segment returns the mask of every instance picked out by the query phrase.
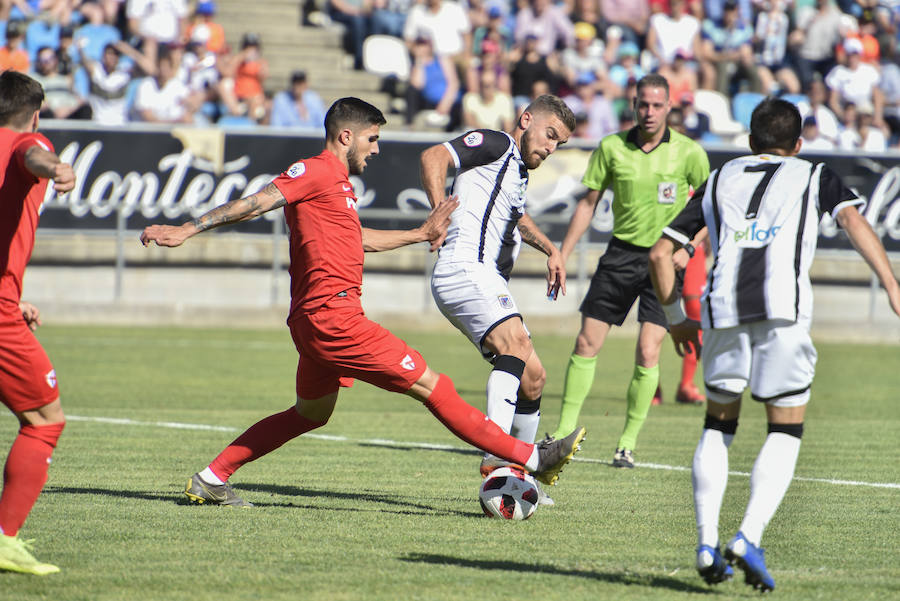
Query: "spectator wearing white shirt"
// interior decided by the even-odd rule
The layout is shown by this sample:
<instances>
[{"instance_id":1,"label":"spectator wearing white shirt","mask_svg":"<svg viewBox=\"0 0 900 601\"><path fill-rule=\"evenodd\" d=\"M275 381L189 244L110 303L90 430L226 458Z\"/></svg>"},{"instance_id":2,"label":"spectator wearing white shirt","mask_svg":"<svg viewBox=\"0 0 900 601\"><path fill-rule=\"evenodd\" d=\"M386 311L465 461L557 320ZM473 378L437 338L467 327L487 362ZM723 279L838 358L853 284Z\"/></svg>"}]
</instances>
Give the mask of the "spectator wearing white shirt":
<instances>
[{"instance_id":1,"label":"spectator wearing white shirt","mask_svg":"<svg viewBox=\"0 0 900 601\"><path fill-rule=\"evenodd\" d=\"M129 29L132 34L144 39L151 38L162 44L170 44L180 41L182 34L185 30L189 13L186 0L127 0L126 13L129 25Z\"/></svg>"},{"instance_id":2,"label":"spectator wearing white shirt","mask_svg":"<svg viewBox=\"0 0 900 601\"><path fill-rule=\"evenodd\" d=\"M835 144L827 138L821 135L816 118L813 116L808 116L803 121L801 136L803 141L800 152L805 153L820 151L830 151L835 149Z\"/></svg>"},{"instance_id":3,"label":"spectator wearing white shirt","mask_svg":"<svg viewBox=\"0 0 900 601\"><path fill-rule=\"evenodd\" d=\"M880 124L882 119L882 96L878 87L880 83L880 75L876 67L861 61L861 54L863 50L862 44L856 37L844 40L844 49L846 53L846 65L837 65L829 72L825 79L825 83L831 90L829 105L836 115L841 115L845 105L852 103L858 107L863 105L872 104L874 108L874 115L876 122Z\"/></svg>"},{"instance_id":4,"label":"spectator wearing white shirt","mask_svg":"<svg viewBox=\"0 0 900 601\"><path fill-rule=\"evenodd\" d=\"M138 85L134 101L134 111L138 120L147 122L162 123L192 123L195 109L190 90L186 84L177 78L176 66L173 61L173 56L164 47L158 54L155 76L144 78Z\"/></svg>"},{"instance_id":5,"label":"spectator wearing white shirt","mask_svg":"<svg viewBox=\"0 0 900 601\"><path fill-rule=\"evenodd\" d=\"M91 107L93 121L105 125L121 125L128 121L127 91L132 79L132 73L120 60L121 55L125 54L135 62L145 72L151 73L155 72L155 65L125 42L118 41L105 45L99 61L94 60L86 54L87 43L82 42L77 45L80 60L88 74L89 82L88 101Z\"/></svg>"},{"instance_id":6,"label":"spectator wearing white shirt","mask_svg":"<svg viewBox=\"0 0 900 601\"><path fill-rule=\"evenodd\" d=\"M701 25L698 19L685 11L685 0L670 0L670 15L663 13L657 13L651 16L646 43L646 47L651 53L660 67L671 63L680 50L688 60L695 60L701 55L700 38Z\"/></svg>"},{"instance_id":7,"label":"spectator wearing white shirt","mask_svg":"<svg viewBox=\"0 0 900 601\"><path fill-rule=\"evenodd\" d=\"M845 108L845 127L839 135L838 146L844 150L859 150L867 152L884 152L887 148L887 141L883 131L874 124L874 109L870 103L855 105L851 103Z\"/></svg>"},{"instance_id":8,"label":"spectator wearing white shirt","mask_svg":"<svg viewBox=\"0 0 900 601\"><path fill-rule=\"evenodd\" d=\"M431 40L433 51L436 55L454 58L467 55L471 46L471 27L468 16L458 2L451 0L425 0L424 3L414 5L410 10L404 26L403 37L412 51L416 38L425 38Z\"/></svg>"}]
</instances>

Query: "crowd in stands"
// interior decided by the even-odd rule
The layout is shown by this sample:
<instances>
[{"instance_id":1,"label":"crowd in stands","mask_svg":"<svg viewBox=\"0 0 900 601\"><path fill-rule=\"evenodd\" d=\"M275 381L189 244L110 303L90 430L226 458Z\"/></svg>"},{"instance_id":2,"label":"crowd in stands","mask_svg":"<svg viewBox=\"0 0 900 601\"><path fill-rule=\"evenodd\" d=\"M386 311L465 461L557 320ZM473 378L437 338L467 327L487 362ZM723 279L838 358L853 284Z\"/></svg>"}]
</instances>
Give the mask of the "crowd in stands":
<instances>
[{"instance_id":1,"label":"crowd in stands","mask_svg":"<svg viewBox=\"0 0 900 601\"><path fill-rule=\"evenodd\" d=\"M656 71L669 80L675 119L693 139L741 143L752 107L767 95L782 96L797 103L803 116L806 149L900 150L900 0L319 0L331 22L342 24L348 53L356 70L364 67L364 42L371 35L391 36L403 42L410 60L409 78L393 85L406 124L453 131L476 127L508 129L529 100L547 91L563 97L578 117L577 136L596 139L632 124L631 104L637 79ZM325 106L299 69L275 95L269 93L268 68L259 34L244 33L238 48L229 48L212 0L0 0L0 68L25 71L41 82L47 94L42 116L59 119L88 119L110 126L129 121L321 127Z\"/></svg>"},{"instance_id":2,"label":"crowd in stands","mask_svg":"<svg viewBox=\"0 0 900 601\"><path fill-rule=\"evenodd\" d=\"M647 73L658 72L668 78L676 118L692 138L710 141L745 142L747 123L742 120L764 96L782 96L797 103L802 112L807 149L900 149L900 72L897 49L900 33L900 0L378 0L329 0L329 15L339 23L354 22L346 31L347 47L358 69L363 65L363 41L370 35L392 35L405 41L413 66L404 97L406 122L457 130L470 127L507 127L529 100L546 91L562 96L579 118L577 135L595 139L630 125L634 83ZM716 125L726 118L728 127Z\"/></svg>"},{"instance_id":3,"label":"crowd in stands","mask_svg":"<svg viewBox=\"0 0 900 601\"><path fill-rule=\"evenodd\" d=\"M239 48L228 48L223 27L216 20L216 4L210 0L0 0L0 70L13 69L28 73L43 85L46 98L40 114L44 118L90 120L103 125L118 125L128 122L207 124L273 125L320 127L325 119L321 100L315 92L307 89L305 72L295 71L287 88L270 99L265 88L268 71L260 37L253 32L243 34Z\"/></svg>"}]
</instances>

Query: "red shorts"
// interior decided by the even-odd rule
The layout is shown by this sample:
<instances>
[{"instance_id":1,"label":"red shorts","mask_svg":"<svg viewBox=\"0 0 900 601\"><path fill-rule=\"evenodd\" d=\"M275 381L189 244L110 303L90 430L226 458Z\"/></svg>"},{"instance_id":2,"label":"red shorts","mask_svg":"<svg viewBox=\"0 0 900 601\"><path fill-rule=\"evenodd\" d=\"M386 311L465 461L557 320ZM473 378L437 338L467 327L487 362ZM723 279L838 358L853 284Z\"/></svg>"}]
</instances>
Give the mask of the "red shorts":
<instances>
[{"instance_id":1,"label":"red shorts","mask_svg":"<svg viewBox=\"0 0 900 601\"><path fill-rule=\"evenodd\" d=\"M0 399L7 407L16 412L22 412L39 408L59 398L59 392L54 368L41 345L23 320L14 322L0 322Z\"/></svg>"},{"instance_id":2,"label":"red shorts","mask_svg":"<svg viewBox=\"0 0 900 601\"><path fill-rule=\"evenodd\" d=\"M314 313L295 315L288 323L294 343L300 355L296 380L297 396L304 399L316 399L338 391L339 387L350 387L355 378L392 392L407 392L426 370L426 363L419 353L389 331L366 317L357 297L353 294L345 297L334 297Z\"/></svg>"}]
</instances>

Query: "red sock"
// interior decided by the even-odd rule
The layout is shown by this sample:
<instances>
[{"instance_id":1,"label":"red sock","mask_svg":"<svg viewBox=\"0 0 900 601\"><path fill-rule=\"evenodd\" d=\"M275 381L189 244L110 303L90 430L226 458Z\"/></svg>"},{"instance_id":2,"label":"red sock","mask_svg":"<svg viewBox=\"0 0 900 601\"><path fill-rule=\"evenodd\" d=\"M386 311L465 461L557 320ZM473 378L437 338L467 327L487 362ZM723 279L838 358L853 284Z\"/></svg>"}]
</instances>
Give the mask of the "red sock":
<instances>
[{"instance_id":1,"label":"red sock","mask_svg":"<svg viewBox=\"0 0 900 601\"><path fill-rule=\"evenodd\" d=\"M686 317L696 321L701 321L701 306L700 297L706 281L705 264L705 253L702 245L697 247L694 257L689 261L685 271L683 293ZM694 377L696 370L698 357L695 352L689 352L683 356L681 381L679 387L682 390L694 388ZM699 335L702 343L702 331Z\"/></svg>"},{"instance_id":2,"label":"red sock","mask_svg":"<svg viewBox=\"0 0 900 601\"><path fill-rule=\"evenodd\" d=\"M0 502L0 527L6 536L15 536L35 503L47 479L47 472L53 450L66 422L60 422L41 426L25 425L21 427L9 453L4 472L4 485Z\"/></svg>"},{"instance_id":3,"label":"red sock","mask_svg":"<svg viewBox=\"0 0 900 601\"><path fill-rule=\"evenodd\" d=\"M223 481L227 481L230 476L243 465L267 454L273 451L292 439L304 433L320 427L326 423L313 421L302 416L292 407L282 412L274 414L258 422L249 428L222 451L209 466L212 472Z\"/></svg>"},{"instance_id":4,"label":"red sock","mask_svg":"<svg viewBox=\"0 0 900 601\"><path fill-rule=\"evenodd\" d=\"M458 394L451 379L444 374L440 374L439 379L425 405L451 432L464 441L482 450L517 464L525 465L531 456L534 446L509 436L483 413L465 402Z\"/></svg>"}]
</instances>

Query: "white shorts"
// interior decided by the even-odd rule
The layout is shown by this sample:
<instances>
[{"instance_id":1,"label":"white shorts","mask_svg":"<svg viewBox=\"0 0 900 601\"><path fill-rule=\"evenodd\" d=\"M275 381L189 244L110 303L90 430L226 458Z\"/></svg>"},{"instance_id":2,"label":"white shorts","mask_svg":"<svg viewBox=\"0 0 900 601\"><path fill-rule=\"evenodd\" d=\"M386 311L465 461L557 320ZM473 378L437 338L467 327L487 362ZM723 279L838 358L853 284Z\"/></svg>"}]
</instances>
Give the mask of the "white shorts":
<instances>
[{"instance_id":1,"label":"white shorts","mask_svg":"<svg viewBox=\"0 0 900 601\"><path fill-rule=\"evenodd\" d=\"M508 288L508 283L493 267L478 263L438 265L433 273L431 283L432 294L440 311L453 325L469 338L486 359L490 360L493 356L492 352L483 346L484 340L495 327L508 319L521 316L515 301Z\"/></svg>"},{"instance_id":2,"label":"white shorts","mask_svg":"<svg viewBox=\"0 0 900 601\"><path fill-rule=\"evenodd\" d=\"M748 385L755 400L777 407L801 406L809 402L810 386L814 376L817 354L809 335L808 323L789 322L782 320L768 320L729 328L704 330L703 334L702 359L707 398L717 403L729 403L739 398Z\"/></svg>"}]
</instances>

